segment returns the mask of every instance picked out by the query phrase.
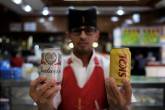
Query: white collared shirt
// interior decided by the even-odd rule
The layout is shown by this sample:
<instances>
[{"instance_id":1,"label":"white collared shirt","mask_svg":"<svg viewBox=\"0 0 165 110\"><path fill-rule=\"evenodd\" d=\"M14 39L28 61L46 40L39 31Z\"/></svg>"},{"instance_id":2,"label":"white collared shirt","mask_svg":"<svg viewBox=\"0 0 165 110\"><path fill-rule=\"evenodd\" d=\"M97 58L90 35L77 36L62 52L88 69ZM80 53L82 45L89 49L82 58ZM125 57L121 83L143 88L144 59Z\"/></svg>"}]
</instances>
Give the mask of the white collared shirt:
<instances>
[{"instance_id":1,"label":"white collared shirt","mask_svg":"<svg viewBox=\"0 0 165 110\"><path fill-rule=\"evenodd\" d=\"M72 61L71 66L74 72L74 74L78 84L77 85L81 88L83 88L86 82L87 82L91 75L95 66L95 63L94 58L97 57L99 64L103 69L104 73L104 78L108 78L109 76L109 72L110 58L106 56L100 55L102 54L97 53L94 51L93 50L93 54L90 60L88 65L86 66L88 67L84 67L83 64L83 62L77 57L72 53L71 56L67 57L63 59L63 65L64 63L63 67L64 69L67 65L68 66L67 62L70 57ZM54 107L57 108L58 108L58 107L61 102L61 95L59 91L54 98ZM132 93L132 97L131 101L133 102L136 102L136 100L133 94Z\"/></svg>"},{"instance_id":2,"label":"white collared shirt","mask_svg":"<svg viewBox=\"0 0 165 110\"><path fill-rule=\"evenodd\" d=\"M83 62L77 57L72 53L71 56L68 57L63 59L63 65L64 63L63 67L64 65L63 69L64 68L68 65L67 62L70 57L72 61L71 66L74 72L75 77L78 84L77 85L81 88L83 88L86 82L87 82L91 75L95 66L95 63L94 58L96 57L98 59L99 65L100 66L103 68L104 73L104 77L107 78L109 77L109 58L107 58L102 55L98 53L96 53L93 49L93 53L88 65L86 66L88 67L85 67L83 66ZM57 94L54 99L54 105L56 109L58 106L61 102L61 97L60 92L58 93Z\"/></svg>"},{"instance_id":3,"label":"white collared shirt","mask_svg":"<svg viewBox=\"0 0 165 110\"><path fill-rule=\"evenodd\" d=\"M104 67L105 69L102 70L106 71L108 72L104 72L105 74L104 73L105 78L106 76L108 77L109 72L107 71L110 71L106 69L108 69L109 62L108 61L110 60L105 61L107 62L105 63L106 62L101 60L103 60L101 56L101 55L95 53L97 52L93 51L93 54L90 60L88 65L86 66L88 67L85 67L83 66L83 62L77 57L73 54L71 56L73 62L72 62L71 66L74 72L74 74L75 76L79 87L82 88L90 77L92 73L95 66L95 63L94 58L96 57L98 59L100 66ZM106 64L107 63L107 67L106 68L103 64Z\"/></svg>"}]
</instances>

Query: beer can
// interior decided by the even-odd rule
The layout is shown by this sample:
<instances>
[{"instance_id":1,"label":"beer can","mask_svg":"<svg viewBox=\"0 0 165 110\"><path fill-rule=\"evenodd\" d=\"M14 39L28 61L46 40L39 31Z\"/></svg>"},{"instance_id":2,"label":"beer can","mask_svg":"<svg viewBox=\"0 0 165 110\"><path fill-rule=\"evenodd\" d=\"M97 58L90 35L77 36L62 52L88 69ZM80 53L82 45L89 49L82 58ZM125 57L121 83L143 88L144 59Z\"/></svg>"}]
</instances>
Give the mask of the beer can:
<instances>
[{"instance_id":1,"label":"beer can","mask_svg":"<svg viewBox=\"0 0 165 110\"><path fill-rule=\"evenodd\" d=\"M60 82L61 80L62 63L62 53L60 48L45 48L42 53L41 58L41 62L40 69L41 75L45 76L45 78L46 76L48 80L49 79L55 78L56 82Z\"/></svg>"},{"instance_id":2,"label":"beer can","mask_svg":"<svg viewBox=\"0 0 165 110\"><path fill-rule=\"evenodd\" d=\"M130 48L113 48L110 52L110 77L113 77L115 79L116 83L118 86L122 86L122 79L124 78L128 80L130 80L131 64L131 53L129 49Z\"/></svg>"}]
</instances>

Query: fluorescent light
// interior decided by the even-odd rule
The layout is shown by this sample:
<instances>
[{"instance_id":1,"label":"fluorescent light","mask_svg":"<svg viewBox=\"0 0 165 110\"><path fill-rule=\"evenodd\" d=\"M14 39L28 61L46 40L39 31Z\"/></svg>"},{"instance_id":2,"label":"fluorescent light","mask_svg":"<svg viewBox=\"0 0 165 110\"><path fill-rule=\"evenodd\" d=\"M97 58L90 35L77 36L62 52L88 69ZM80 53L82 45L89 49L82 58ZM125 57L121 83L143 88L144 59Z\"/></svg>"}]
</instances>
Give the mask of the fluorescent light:
<instances>
[{"instance_id":1,"label":"fluorescent light","mask_svg":"<svg viewBox=\"0 0 165 110\"><path fill-rule=\"evenodd\" d=\"M111 19L112 22L116 22L120 19L116 16L112 16Z\"/></svg>"},{"instance_id":2,"label":"fluorescent light","mask_svg":"<svg viewBox=\"0 0 165 110\"><path fill-rule=\"evenodd\" d=\"M33 36L29 36L28 38L27 45L28 49L30 49L32 47L33 43Z\"/></svg>"},{"instance_id":3,"label":"fluorescent light","mask_svg":"<svg viewBox=\"0 0 165 110\"><path fill-rule=\"evenodd\" d=\"M31 12L32 11L32 7L29 5L25 5L24 7L23 5L23 10L27 12Z\"/></svg>"},{"instance_id":4,"label":"fluorescent light","mask_svg":"<svg viewBox=\"0 0 165 110\"><path fill-rule=\"evenodd\" d=\"M47 7L43 9L42 14L45 16L49 15L50 12L49 11Z\"/></svg>"},{"instance_id":5,"label":"fluorescent light","mask_svg":"<svg viewBox=\"0 0 165 110\"><path fill-rule=\"evenodd\" d=\"M114 43L114 47L121 47L122 44L121 39L121 33L122 35L121 30L120 28L115 28L113 31L113 35Z\"/></svg>"},{"instance_id":6,"label":"fluorescent light","mask_svg":"<svg viewBox=\"0 0 165 110\"><path fill-rule=\"evenodd\" d=\"M121 8L119 8L116 13L121 16L125 14L124 10Z\"/></svg>"},{"instance_id":7,"label":"fluorescent light","mask_svg":"<svg viewBox=\"0 0 165 110\"><path fill-rule=\"evenodd\" d=\"M18 4L18 5L22 3L22 0L12 0L13 3Z\"/></svg>"}]
</instances>

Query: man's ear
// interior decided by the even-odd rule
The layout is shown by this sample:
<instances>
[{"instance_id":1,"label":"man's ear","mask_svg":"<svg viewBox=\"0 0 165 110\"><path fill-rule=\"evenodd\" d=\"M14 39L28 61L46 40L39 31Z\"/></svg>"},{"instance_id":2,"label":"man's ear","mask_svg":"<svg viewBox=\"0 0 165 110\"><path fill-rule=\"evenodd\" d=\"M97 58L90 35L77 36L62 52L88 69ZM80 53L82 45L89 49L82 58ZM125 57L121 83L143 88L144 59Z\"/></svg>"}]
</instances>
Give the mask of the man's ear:
<instances>
[{"instance_id":1,"label":"man's ear","mask_svg":"<svg viewBox=\"0 0 165 110\"><path fill-rule=\"evenodd\" d=\"M67 32L65 32L66 36L66 38L70 38L70 34L67 30Z\"/></svg>"},{"instance_id":2,"label":"man's ear","mask_svg":"<svg viewBox=\"0 0 165 110\"><path fill-rule=\"evenodd\" d=\"M97 42L100 36L100 31L98 29L96 32L96 40Z\"/></svg>"}]
</instances>

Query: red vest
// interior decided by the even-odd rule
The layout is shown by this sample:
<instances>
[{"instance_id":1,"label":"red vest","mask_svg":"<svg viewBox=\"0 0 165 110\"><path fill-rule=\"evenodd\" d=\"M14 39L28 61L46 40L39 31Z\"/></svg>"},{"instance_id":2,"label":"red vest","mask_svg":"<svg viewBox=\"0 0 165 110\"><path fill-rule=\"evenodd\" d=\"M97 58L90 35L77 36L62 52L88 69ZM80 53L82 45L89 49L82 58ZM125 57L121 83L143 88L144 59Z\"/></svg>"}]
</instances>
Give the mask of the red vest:
<instances>
[{"instance_id":1,"label":"red vest","mask_svg":"<svg viewBox=\"0 0 165 110\"><path fill-rule=\"evenodd\" d=\"M71 61L69 61L69 64L66 68L65 66L63 77L61 93L62 101L59 107L59 110L97 110L98 106L99 108L99 110L103 110L107 105L106 93L105 86L104 74L103 69L99 66L98 65L98 61L95 57L95 62L96 66L94 68L93 72L88 80L85 84L83 88L80 88L77 84L76 78L75 77L71 66L70 65Z\"/></svg>"}]
</instances>

